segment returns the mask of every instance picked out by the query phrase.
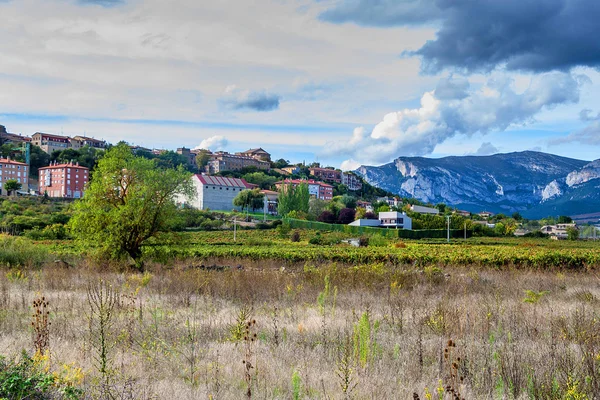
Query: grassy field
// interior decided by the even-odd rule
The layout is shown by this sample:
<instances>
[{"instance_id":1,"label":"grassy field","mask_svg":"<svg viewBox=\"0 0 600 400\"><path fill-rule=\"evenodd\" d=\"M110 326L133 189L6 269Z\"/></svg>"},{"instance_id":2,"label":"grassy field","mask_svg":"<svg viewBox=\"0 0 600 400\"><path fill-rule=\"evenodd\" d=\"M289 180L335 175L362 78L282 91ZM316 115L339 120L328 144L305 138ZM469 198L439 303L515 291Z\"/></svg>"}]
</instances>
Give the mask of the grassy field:
<instances>
[{"instance_id":1,"label":"grassy field","mask_svg":"<svg viewBox=\"0 0 600 400\"><path fill-rule=\"evenodd\" d=\"M472 239L466 242L390 242L374 238L367 248L355 248L338 243L341 234L320 234L319 244L308 244L317 232L303 231L296 243L274 231L239 231L234 244L232 232L183 233L178 246L148 246L147 273L133 273L124 266L91 261L70 241L31 242L20 238L1 238L0 311L0 354L7 357L0 366L15 363L22 348L32 356L46 334L45 356L35 357L31 368L54 376L53 384L83 389L72 398L162 399L241 399L249 394L253 398L282 399L392 398L453 399L455 395L468 399L592 399L600 393L600 294L597 244L589 242L554 242L547 240L497 239ZM44 296L49 325L32 318Z\"/></svg>"}]
</instances>

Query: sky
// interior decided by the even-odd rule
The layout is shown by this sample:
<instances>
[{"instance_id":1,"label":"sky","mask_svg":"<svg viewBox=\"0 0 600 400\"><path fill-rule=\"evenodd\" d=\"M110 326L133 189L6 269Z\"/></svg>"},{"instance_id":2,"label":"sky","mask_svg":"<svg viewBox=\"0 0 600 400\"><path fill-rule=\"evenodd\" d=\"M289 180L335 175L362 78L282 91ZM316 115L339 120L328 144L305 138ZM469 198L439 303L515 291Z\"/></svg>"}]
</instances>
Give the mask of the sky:
<instances>
[{"instance_id":1,"label":"sky","mask_svg":"<svg viewBox=\"0 0 600 400\"><path fill-rule=\"evenodd\" d=\"M115 143L121 140L149 148L175 149L181 146L234 152L262 146L275 158L352 169L362 165L381 165L401 156L485 155L528 150L542 151L589 161L600 158L600 4L595 0L216 0L0 0L0 123L10 132L29 136L36 132L91 136Z\"/></svg>"}]
</instances>

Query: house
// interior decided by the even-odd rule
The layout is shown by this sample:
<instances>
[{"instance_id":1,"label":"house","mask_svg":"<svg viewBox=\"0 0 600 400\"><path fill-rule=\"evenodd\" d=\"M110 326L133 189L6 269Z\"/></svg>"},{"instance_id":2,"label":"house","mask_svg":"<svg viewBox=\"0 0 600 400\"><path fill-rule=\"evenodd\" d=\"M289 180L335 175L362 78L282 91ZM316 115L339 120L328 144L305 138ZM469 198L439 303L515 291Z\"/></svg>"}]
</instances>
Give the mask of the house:
<instances>
[{"instance_id":1,"label":"house","mask_svg":"<svg viewBox=\"0 0 600 400\"><path fill-rule=\"evenodd\" d=\"M333 186L325 183L313 180L303 180L297 179L293 180L287 179L286 180L277 182L275 184L278 190L287 185L292 185L295 187L301 184L307 184L310 196L319 199L328 201L333 199Z\"/></svg>"},{"instance_id":2,"label":"house","mask_svg":"<svg viewBox=\"0 0 600 400\"><path fill-rule=\"evenodd\" d=\"M89 169L76 163L72 163L58 164L55 162L50 165L39 169L39 192L42 194L46 193L49 197L62 198L80 198L84 195L85 188L89 180Z\"/></svg>"},{"instance_id":3,"label":"house","mask_svg":"<svg viewBox=\"0 0 600 400\"><path fill-rule=\"evenodd\" d=\"M25 192L29 190L29 166L24 163L14 161L9 158L0 158L0 194L7 195L8 193L4 187L5 182L9 180L13 179L22 185L20 190Z\"/></svg>"},{"instance_id":4,"label":"house","mask_svg":"<svg viewBox=\"0 0 600 400\"><path fill-rule=\"evenodd\" d=\"M381 197L376 199L378 200L376 201L385 203L390 207L397 207L401 205L402 203L400 198L396 197Z\"/></svg>"},{"instance_id":5,"label":"house","mask_svg":"<svg viewBox=\"0 0 600 400\"><path fill-rule=\"evenodd\" d=\"M152 149L151 149L136 145L131 145L129 146L133 154L137 154L141 152L147 153L151 153L152 151Z\"/></svg>"},{"instance_id":6,"label":"house","mask_svg":"<svg viewBox=\"0 0 600 400\"><path fill-rule=\"evenodd\" d=\"M194 194L192 198L188 199L182 196L177 197L177 202L202 210L230 210L234 209L233 200L242 190L250 189L250 185L245 180L237 178L230 178L200 174L196 174L191 177L194 188Z\"/></svg>"},{"instance_id":7,"label":"house","mask_svg":"<svg viewBox=\"0 0 600 400\"><path fill-rule=\"evenodd\" d=\"M56 150L60 150L61 151L71 147L70 139L68 136L64 136L37 132L32 135L32 145L35 145L39 147L45 152L49 154Z\"/></svg>"},{"instance_id":8,"label":"house","mask_svg":"<svg viewBox=\"0 0 600 400\"><path fill-rule=\"evenodd\" d=\"M19 135L12 133L8 133L4 125L0 125L0 144L5 144L22 145L23 142L31 142L31 138L25 136Z\"/></svg>"},{"instance_id":9,"label":"house","mask_svg":"<svg viewBox=\"0 0 600 400\"><path fill-rule=\"evenodd\" d=\"M541 227L540 231L548 235L553 239L558 240L564 240L568 238L568 229L578 229L576 223L564 223L566 224L546 225Z\"/></svg>"},{"instance_id":10,"label":"house","mask_svg":"<svg viewBox=\"0 0 600 400\"><path fill-rule=\"evenodd\" d=\"M349 188L348 189L348 190L353 191L357 191L362 189L362 183L361 179L354 174L349 172L345 172L343 173L342 174L342 183Z\"/></svg>"},{"instance_id":11,"label":"house","mask_svg":"<svg viewBox=\"0 0 600 400\"><path fill-rule=\"evenodd\" d=\"M470 217L471 215L472 214L468 211L460 210L456 210L452 213L463 217Z\"/></svg>"},{"instance_id":12,"label":"house","mask_svg":"<svg viewBox=\"0 0 600 400\"><path fill-rule=\"evenodd\" d=\"M250 149L243 152L239 152L235 154L237 155L250 158L252 158L259 160L269 162L271 161L271 155L263 149L261 148L256 148L254 149Z\"/></svg>"},{"instance_id":13,"label":"house","mask_svg":"<svg viewBox=\"0 0 600 400\"><path fill-rule=\"evenodd\" d=\"M331 168L320 168L314 167L309 169L310 174L321 180L326 181L338 183L342 183L342 172Z\"/></svg>"},{"instance_id":14,"label":"house","mask_svg":"<svg viewBox=\"0 0 600 400\"><path fill-rule=\"evenodd\" d=\"M422 206L416 205L412 205L411 207L411 211L423 214L438 215L440 211L436 208Z\"/></svg>"},{"instance_id":15,"label":"house","mask_svg":"<svg viewBox=\"0 0 600 400\"><path fill-rule=\"evenodd\" d=\"M260 160L252 157L242 156L244 155L231 154L227 152L219 151L210 155L210 160L206 167L206 172L210 174L214 174L225 171L233 171L240 170L247 167L255 167L260 170L270 170L270 162Z\"/></svg>"},{"instance_id":16,"label":"house","mask_svg":"<svg viewBox=\"0 0 600 400\"><path fill-rule=\"evenodd\" d=\"M494 214L494 213L486 211L481 211L483 212L478 213L479 216L483 218L489 218L495 215Z\"/></svg>"},{"instance_id":17,"label":"house","mask_svg":"<svg viewBox=\"0 0 600 400\"><path fill-rule=\"evenodd\" d=\"M357 203L357 207L359 207L364 208L367 212L371 212L374 211L373 207L371 203L366 201L358 200Z\"/></svg>"},{"instance_id":18,"label":"house","mask_svg":"<svg viewBox=\"0 0 600 400\"><path fill-rule=\"evenodd\" d=\"M379 216L380 226L383 227L390 227L400 229L412 230L412 219L404 213L393 211L388 212L380 212L378 218Z\"/></svg>"},{"instance_id":19,"label":"house","mask_svg":"<svg viewBox=\"0 0 600 400\"><path fill-rule=\"evenodd\" d=\"M299 167L297 166L291 166L287 167L281 168L281 170L290 175L296 174L300 174L301 171Z\"/></svg>"},{"instance_id":20,"label":"house","mask_svg":"<svg viewBox=\"0 0 600 400\"><path fill-rule=\"evenodd\" d=\"M267 209L267 213L271 214L272 215L276 215L277 213L278 203L278 199L279 193L275 191L267 190L261 190L261 192L264 196L265 201Z\"/></svg>"},{"instance_id":21,"label":"house","mask_svg":"<svg viewBox=\"0 0 600 400\"><path fill-rule=\"evenodd\" d=\"M70 144L73 149L79 149L85 146L88 146L95 149L100 150L105 150L107 146L106 141L88 137L84 136L75 136L70 139Z\"/></svg>"}]
</instances>

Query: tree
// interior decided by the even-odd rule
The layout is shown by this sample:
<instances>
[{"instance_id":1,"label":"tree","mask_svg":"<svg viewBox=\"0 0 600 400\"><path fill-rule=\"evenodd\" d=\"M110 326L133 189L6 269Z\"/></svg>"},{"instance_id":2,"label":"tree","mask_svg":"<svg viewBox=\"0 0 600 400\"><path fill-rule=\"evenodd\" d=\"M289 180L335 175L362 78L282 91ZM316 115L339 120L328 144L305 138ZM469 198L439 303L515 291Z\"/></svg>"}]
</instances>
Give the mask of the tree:
<instances>
[{"instance_id":1,"label":"tree","mask_svg":"<svg viewBox=\"0 0 600 400\"><path fill-rule=\"evenodd\" d=\"M9 197L14 191L20 190L22 186L21 182L20 184L16 179L10 179L6 181L5 180L4 187L8 193Z\"/></svg>"},{"instance_id":2,"label":"tree","mask_svg":"<svg viewBox=\"0 0 600 400\"><path fill-rule=\"evenodd\" d=\"M278 213L284 217L292 211L301 211L308 214L310 196L307 183L303 183L296 186L292 184L283 184L280 189L278 200Z\"/></svg>"},{"instance_id":3,"label":"tree","mask_svg":"<svg viewBox=\"0 0 600 400\"><path fill-rule=\"evenodd\" d=\"M350 208L344 208L340 210L338 218L338 222L341 224L348 224L354 221L355 217L355 210Z\"/></svg>"},{"instance_id":4,"label":"tree","mask_svg":"<svg viewBox=\"0 0 600 400\"><path fill-rule=\"evenodd\" d=\"M262 207L264 199L264 194L260 192L260 189L256 188L258 189L246 190L241 191L234 199L232 203L236 206L242 207L242 210L252 208L253 210L257 208Z\"/></svg>"},{"instance_id":5,"label":"tree","mask_svg":"<svg viewBox=\"0 0 600 400\"><path fill-rule=\"evenodd\" d=\"M567 236L568 240L578 240L579 238L579 231L577 228L573 227L568 227L567 230Z\"/></svg>"},{"instance_id":6,"label":"tree","mask_svg":"<svg viewBox=\"0 0 600 400\"><path fill-rule=\"evenodd\" d=\"M357 200L355 197L345 194L341 196L340 201L346 208L350 208L355 209L357 204Z\"/></svg>"},{"instance_id":7,"label":"tree","mask_svg":"<svg viewBox=\"0 0 600 400\"><path fill-rule=\"evenodd\" d=\"M276 177L268 175L263 172L256 172L252 173L248 173L242 176L243 179L250 183L252 183L260 186L261 189L270 189L273 184L278 180Z\"/></svg>"},{"instance_id":8,"label":"tree","mask_svg":"<svg viewBox=\"0 0 600 400\"><path fill-rule=\"evenodd\" d=\"M331 211L325 210L319 215L318 220L319 222L330 223L330 224L335 223L335 216Z\"/></svg>"},{"instance_id":9,"label":"tree","mask_svg":"<svg viewBox=\"0 0 600 400\"><path fill-rule=\"evenodd\" d=\"M290 164L289 160L286 160L282 158L271 163L272 168L283 168Z\"/></svg>"},{"instance_id":10,"label":"tree","mask_svg":"<svg viewBox=\"0 0 600 400\"><path fill-rule=\"evenodd\" d=\"M211 152L210 151L205 149L201 149L196 156L195 160L197 167L199 171L203 171L210 160L210 156Z\"/></svg>"},{"instance_id":11,"label":"tree","mask_svg":"<svg viewBox=\"0 0 600 400\"><path fill-rule=\"evenodd\" d=\"M562 224L568 223L572 223L572 218L568 216L559 216L558 219L557 223Z\"/></svg>"},{"instance_id":12,"label":"tree","mask_svg":"<svg viewBox=\"0 0 600 400\"><path fill-rule=\"evenodd\" d=\"M133 155L127 144L120 144L110 149L99 161L83 198L74 203L73 216L69 223L71 231L79 241L95 249L99 255L113 259L120 259L128 255L133 259L139 269L143 269L142 247L148 239L156 235L167 227L177 211L175 200L177 195L190 196L193 190L189 173L181 166L177 169L159 169L154 161Z\"/></svg>"}]
</instances>

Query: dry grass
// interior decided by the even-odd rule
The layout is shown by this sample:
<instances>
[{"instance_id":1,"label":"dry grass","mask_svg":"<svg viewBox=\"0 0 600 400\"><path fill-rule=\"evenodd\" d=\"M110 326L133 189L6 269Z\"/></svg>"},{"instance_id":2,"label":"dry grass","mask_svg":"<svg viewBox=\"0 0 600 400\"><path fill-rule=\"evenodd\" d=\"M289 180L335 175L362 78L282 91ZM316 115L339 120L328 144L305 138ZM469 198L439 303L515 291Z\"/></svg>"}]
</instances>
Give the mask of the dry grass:
<instances>
[{"instance_id":1,"label":"dry grass","mask_svg":"<svg viewBox=\"0 0 600 400\"><path fill-rule=\"evenodd\" d=\"M4 268L0 275L0 355L14 355L22 349L33 352L31 320L33 300L44 296L50 312L49 345L53 369L67 362L83 368L86 393L99 397L108 390L115 398L240 399L248 393L248 382L254 398L293 398L299 393L299 398L412 398L416 392L423 400L428 392L438 399L437 387L450 385L466 399L513 398L562 398L568 390L588 393L591 397L600 389L600 286L596 272L576 273L478 270L461 268L441 270L435 266L423 271L374 265L352 269L331 265L281 270L276 268L262 269L258 265L242 270L208 271L186 268L201 262L190 261L166 268L155 264L148 275L103 270L87 264L74 269L51 268L28 270L16 277ZM108 384L94 363L97 344L87 290L102 280L120 294L113 311L107 348ZM248 317L256 339L251 348L231 330L244 307L251 311ZM461 358L454 368L443 357L450 338L453 342L451 361ZM527 289L542 294L537 297L526 293ZM331 282L325 291L325 276Z\"/></svg>"}]
</instances>

